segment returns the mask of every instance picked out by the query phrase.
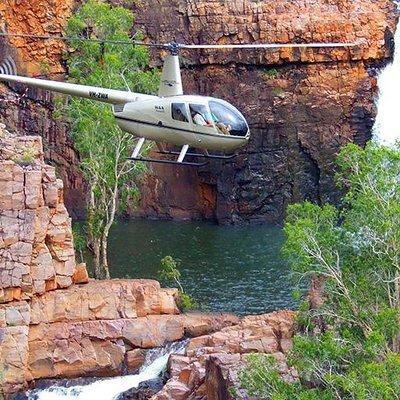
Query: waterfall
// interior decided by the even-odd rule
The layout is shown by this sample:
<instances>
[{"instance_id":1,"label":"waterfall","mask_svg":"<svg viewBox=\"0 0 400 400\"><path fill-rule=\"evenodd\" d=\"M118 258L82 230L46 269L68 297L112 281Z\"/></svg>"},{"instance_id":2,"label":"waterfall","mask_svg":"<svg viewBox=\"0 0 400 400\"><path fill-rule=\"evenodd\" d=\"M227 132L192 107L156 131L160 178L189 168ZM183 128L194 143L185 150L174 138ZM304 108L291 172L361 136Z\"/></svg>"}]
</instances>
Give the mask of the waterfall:
<instances>
[{"instance_id":1,"label":"waterfall","mask_svg":"<svg viewBox=\"0 0 400 400\"><path fill-rule=\"evenodd\" d=\"M173 343L163 348L158 348L149 350L146 355L146 359L138 374L117 377L113 378L101 379L90 384L82 386L72 386L67 388L60 386L52 386L43 390L32 390L28 395L28 400L66 400L70 399L75 400L113 400L120 394L132 388L136 388L142 382L157 378L166 370L168 359L171 354L183 354L187 341L182 341Z\"/></svg>"},{"instance_id":2,"label":"waterfall","mask_svg":"<svg viewBox=\"0 0 400 400\"><path fill-rule=\"evenodd\" d=\"M393 62L385 67L378 77L379 97L377 103L377 107L378 111L375 123L373 129L373 139L378 143L389 146L393 146L396 141L400 140L400 125L399 121L400 105L400 21L396 30L395 39L395 49Z\"/></svg>"}]
</instances>

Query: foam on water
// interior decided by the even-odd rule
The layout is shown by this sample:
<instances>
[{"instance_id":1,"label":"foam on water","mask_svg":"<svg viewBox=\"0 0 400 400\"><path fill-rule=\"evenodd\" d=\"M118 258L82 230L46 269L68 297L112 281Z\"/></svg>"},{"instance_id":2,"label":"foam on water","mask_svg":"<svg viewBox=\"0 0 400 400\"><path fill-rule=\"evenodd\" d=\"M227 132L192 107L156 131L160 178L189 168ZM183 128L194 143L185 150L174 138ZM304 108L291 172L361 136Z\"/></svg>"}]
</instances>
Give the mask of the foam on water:
<instances>
[{"instance_id":1,"label":"foam on water","mask_svg":"<svg viewBox=\"0 0 400 400\"><path fill-rule=\"evenodd\" d=\"M33 400L66 400L70 399L77 400L113 400L120 394L132 388L137 388L141 382L147 381L158 377L165 371L169 356L172 354L183 354L187 342L176 342L164 348L154 349L148 351L145 362L138 374L98 380L88 385L71 387L53 386L43 390L33 390L29 395L28 399Z\"/></svg>"},{"instance_id":2,"label":"foam on water","mask_svg":"<svg viewBox=\"0 0 400 400\"><path fill-rule=\"evenodd\" d=\"M398 23L394 40L395 44L394 58L392 63L385 67L378 77L379 97L377 103L377 108L378 112L373 129L373 139L380 144L389 146L393 146L396 141L400 140L400 125L399 121L400 113L400 22Z\"/></svg>"}]
</instances>

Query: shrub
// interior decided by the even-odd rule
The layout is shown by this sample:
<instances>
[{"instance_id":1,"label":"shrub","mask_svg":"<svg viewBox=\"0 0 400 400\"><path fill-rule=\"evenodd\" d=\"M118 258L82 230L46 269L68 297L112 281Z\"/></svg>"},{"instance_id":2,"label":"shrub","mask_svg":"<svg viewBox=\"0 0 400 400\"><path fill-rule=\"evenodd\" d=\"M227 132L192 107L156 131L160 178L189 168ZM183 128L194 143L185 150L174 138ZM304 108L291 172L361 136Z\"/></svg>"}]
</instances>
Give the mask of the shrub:
<instances>
[{"instance_id":1,"label":"shrub","mask_svg":"<svg viewBox=\"0 0 400 400\"><path fill-rule=\"evenodd\" d=\"M253 356L248 361L250 369L242 373L242 383L247 390L262 399L358 399L400 399L400 189L400 148L384 148L370 142L364 150L353 144L344 147L338 157L339 170L336 181L346 191L341 209L330 205L318 206L307 202L289 207L285 227L287 238L283 252L298 277L318 279L324 283L323 305L316 309L311 309L306 301L300 311L298 321L301 326L301 332L295 336L293 348L288 357L288 366L296 368L300 380L293 383L283 381L275 364L260 356Z\"/></svg>"},{"instance_id":2,"label":"shrub","mask_svg":"<svg viewBox=\"0 0 400 400\"><path fill-rule=\"evenodd\" d=\"M16 163L22 166L27 166L36 164L35 163L35 159L37 155L37 154L34 149L26 148L25 148L22 153L23 154L15 156L12 160Z\"/></svg>"},{"instance_id":3,"label":"shrub","mask_svg":"<svg viewBox=\"0 0 400 400\"><path fill-rule=\"evenodd\" d=\"M177 305L181 311L185 311L192 310L198 308L198 303L187 293L185 291L180 280L181 276L180 267L180 260L176 260L171 256L165 256L161 261L161 268L158 273L161 280L167 283L172 283L178 286L178 294Z\"/></svg>"}]
</instances>

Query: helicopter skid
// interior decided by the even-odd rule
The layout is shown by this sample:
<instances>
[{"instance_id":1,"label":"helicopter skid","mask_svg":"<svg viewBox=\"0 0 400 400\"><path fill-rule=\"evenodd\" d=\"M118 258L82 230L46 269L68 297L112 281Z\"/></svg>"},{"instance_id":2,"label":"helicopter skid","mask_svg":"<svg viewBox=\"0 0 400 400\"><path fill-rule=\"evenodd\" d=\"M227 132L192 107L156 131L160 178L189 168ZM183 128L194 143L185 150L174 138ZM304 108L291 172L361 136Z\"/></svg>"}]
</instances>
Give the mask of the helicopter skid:
<instances>
[{"instance_id":1,"label":"helicopter skid","mask_svg":"<svg viewBox=\"0 0 400 400\"><path fill-rule=\"evenodd\" d=\"M235 158L237 156L236 154L226 155L214 155L208 154L190 153L186 153L186 156L198 157L202 158L215 159L227 160ZM181 153L174 151L158 151L157 153L161 154L172 155L178 155Z\"/></svg>"},{"instance_id":2,"label":"helicopter skid","mask_svg":"<svg viewBox=\"0 0 400 400\"><path fill-rule=\"evenodd\" d=\"M198 167L207 165L208 163L207 161L200 163L193 162L179 161L169 160L159 159L155 159L146 157L142 157L138 156L140 157L128 157L128 160L137 161L149 162L154 163L158 163L169 164L187 166L194 166Z\"/></svg>"}]
</instances>

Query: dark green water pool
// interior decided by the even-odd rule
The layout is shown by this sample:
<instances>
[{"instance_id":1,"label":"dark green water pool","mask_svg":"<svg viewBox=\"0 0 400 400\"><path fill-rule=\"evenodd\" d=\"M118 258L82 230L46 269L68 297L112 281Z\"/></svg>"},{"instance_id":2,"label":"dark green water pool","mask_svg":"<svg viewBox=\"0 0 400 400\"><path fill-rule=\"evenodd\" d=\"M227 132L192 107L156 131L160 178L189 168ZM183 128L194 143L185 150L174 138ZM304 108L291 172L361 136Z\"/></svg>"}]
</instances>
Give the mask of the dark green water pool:
<instances>
[{"instance_id":1,"label":"dark green water pool","mask_svg":"<svg viewBox=\"0 0 400 400\"><path fill-rule=\"evenodd\" d=\"M233 312L239 314L260 313L277 309L294 307L295 303L291 296L294 285L289 269L278 254L284 239L283 231L279 227L261 226L231 227L213 225L205 223L136 220L127 222L119 222L113 229L109 246L112 277L149 278L157 278L161 258L168 255L181 260L182 283L185 289L198 300L203 310Z\"/></svg>"}]
</instances>

